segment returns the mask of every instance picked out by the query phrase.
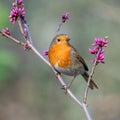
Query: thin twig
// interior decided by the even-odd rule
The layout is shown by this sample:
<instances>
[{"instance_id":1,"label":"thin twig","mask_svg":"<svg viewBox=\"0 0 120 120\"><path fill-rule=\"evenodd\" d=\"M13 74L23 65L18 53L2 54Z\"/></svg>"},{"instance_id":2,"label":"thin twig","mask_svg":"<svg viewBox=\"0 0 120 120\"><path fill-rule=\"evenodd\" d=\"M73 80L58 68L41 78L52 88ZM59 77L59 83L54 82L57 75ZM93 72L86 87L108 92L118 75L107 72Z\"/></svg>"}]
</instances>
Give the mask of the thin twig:
<instances>
[{"instance_id":1,"label":"thin twig","mask_svg":"<svg viewBox=\"0 0 120 120\"><path fill-rule=\"evenodd\" d=\"M56 30L55 35L56 36L60 29L63 23L61 20Z\"/></svg>"},{"instance_id":2,"label":"thin twig","mask_svg":"<svg viewBox=\"0 0 120 120\"><path fill-rule=\"evenodd\" d=\"M25 27L27 31L28 41L29 39L30 44L32 44L32 40L31 36L28 25L26 24L24 24Z\"/></svg>"},{"instance_id":3,"label":"thin twig","mask_svg":"<svg viewBox=\"0 0 120 120\"><path fill-rule=\"evenodd\" d=\"M87 97L89 89L90 82L94 73L96 66L97 60L95 60L95 62L93 66L90 74L88 80L85 91L84 96L83 102L86 104L87 100Z\"/></svg>"},{"instance_id":4,"label":"thin twig","mask_svg":"<svg viewBox=\"0 0 120 120\"><path fill-rule=\"evenodd\" d=\"M24 32L23 27L21 23L20 17L19 16L17 21L19 26L20 31L22 34L22 35L24 38L25 40L25 37L23 35Z\"/></svg>"},{"instance_id":5,"label":"thin twig","mask_svg":"<svg viewBox=\"0 0 120 120\"><path fill-rule=\"evenodd\" d=\"M96 67L97 63L97 60L96 57L91 71L89 75L88 81L85 89L83 102L86 104L87 100L88 93L89 89L90 81L91 81ZM99 50L97 54L99 54L100 53L102 49L99 49Z\"/></svg>"},{"instance_id":6,"label":"thin twig","mask_svg":"<svg viewBox=\"0 0 120 120\"><path fill-rule=\"evenodd\" d=\"M25 43L18 40L13 37L12 36L5 33L0 32L2 35L8 38L12 41L22 46L24 46Z\"/></svg>"},{"instance_id":7,"label":"thin twig","mask_svg":"<svg viewBox=\"0 0 120 120\"><path fill-rule=\"evenodd\" d=\"M83 105L82 103L84 111L88 120L92 120L92 119L89 112L88 111L86 104L83 102Z\"/></svg>"},{"instance_id":8,"label":"thin twig","mask_svg":"<svg viewBox=\"0 0 120 120\"><path fill-rule=\"evenodd\" d=\"M29 29L28 25L27 25L25 20L19 17L17 21L20 29L20 31L25 40L30 42L32 45L32 40ZM24 30L26 29L26 33L24 33L25 31Z\"/></svg>"}]
</instances>

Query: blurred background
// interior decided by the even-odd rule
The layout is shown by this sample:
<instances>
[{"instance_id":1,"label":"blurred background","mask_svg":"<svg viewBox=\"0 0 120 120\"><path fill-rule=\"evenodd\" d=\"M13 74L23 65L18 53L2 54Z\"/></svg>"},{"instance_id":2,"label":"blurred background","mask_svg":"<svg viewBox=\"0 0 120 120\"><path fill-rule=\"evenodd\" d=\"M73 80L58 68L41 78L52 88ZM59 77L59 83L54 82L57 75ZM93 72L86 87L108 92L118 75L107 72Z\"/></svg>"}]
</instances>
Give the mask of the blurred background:
<instances>
[{"instance_id":1,"label":"blurred background","mask_svg":"<svg viewBox=\"0 0 120 120\"><path fill-rule=\"evenodd\" d=\"M119 54L120 42L120 0L73 0L75 1L67 0L34 0L24 0L26 15L27 22L28 22L32 37L34 46L41 52L48 49L51 41L54 36L57 27L60 21L60 17L61 13L68 11L70 15L70 19L63 25L59 33L64 33L69 35L71 39L71 44L76 47L88 64L90 71L92 67L91 62L92 57L88 52L88 48L90 48L93 41L94 37L102 37L109 36L109 45L106 49L105 58L105 64L99 64L96 69L94 76L95 81L99 87L99 90L89 91L88 102L89 110L94 120L120 120L120 93L119 95L120 87L120 68L120 52ZM65 95L63 90L61 90L61 86L56 78L54 74L48 66L33 53L30 51L24 51L22 48L6 38L0 35L0 120L67 120L73 120L77 119L86 120L84 113L74 101L70 97ZM18 24L12 25L9 21L9 13L12 6L12 0L0 0L0 30L6 27L10 29L12 35L16 38L23 40L18 28ZM71 88L77 97L78 96L82 101L85 87L85 83L82 77L78 76L74 82ZM73 78L67 76L63 76L67 83Z\"/></svg>"}]
</instances>

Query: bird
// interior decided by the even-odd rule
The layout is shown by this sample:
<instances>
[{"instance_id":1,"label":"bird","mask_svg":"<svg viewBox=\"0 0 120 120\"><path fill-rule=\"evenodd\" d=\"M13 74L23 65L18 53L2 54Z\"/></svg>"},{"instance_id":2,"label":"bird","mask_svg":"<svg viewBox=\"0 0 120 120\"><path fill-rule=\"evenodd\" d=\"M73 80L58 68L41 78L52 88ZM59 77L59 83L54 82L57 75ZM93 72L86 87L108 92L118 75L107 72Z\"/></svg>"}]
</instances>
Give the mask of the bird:
<instances>
[{"instance_id":1,"label":"bird","mask_svg":"<svg viewBox=\"0 0 120 120\"><path fill-rule=\"evenodd\" d=\"M71 40L69 36L66 34L59 34L55 36L52 41L49 48L48 53L48 58L50 63L57 73L64 74L69 76L73 76L73 78L69 84L67 86L69 89L76 76L80 74L81 74L83 78L84 78L87 83L89 75L88 72L88 67L85 61L78 52L70 43L69 41ZM98 87L95 82L91 79L90 81L89 88L94 89L92 88L97 88L98 90Z\"/></svg>"}]
</instances>

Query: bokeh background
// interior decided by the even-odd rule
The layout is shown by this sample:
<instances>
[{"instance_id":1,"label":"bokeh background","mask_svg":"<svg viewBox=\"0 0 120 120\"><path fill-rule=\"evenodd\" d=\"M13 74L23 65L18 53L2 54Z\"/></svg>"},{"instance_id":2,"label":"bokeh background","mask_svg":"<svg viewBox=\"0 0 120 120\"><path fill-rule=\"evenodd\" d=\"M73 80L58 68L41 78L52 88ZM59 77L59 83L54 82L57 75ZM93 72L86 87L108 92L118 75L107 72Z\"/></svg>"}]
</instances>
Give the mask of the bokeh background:
<instances>
[{"instance_id":1,"label":"bokeh background","mask_svg":"<svg viewBox=\"0 0 120 120\"><path fill-rule=\"evenodd\" d=\"M61 13L68 11L70 15L70 19L61 27L60 33L64 33L69 35L71 39L71 44L76 47L86 61L90 69L92 68L91 61L92 57L88 52L88 48L90 48L93 41L94 37L102 37L109 36L109 45L106 49L105 58L105 64L99 64L95 72L94 77L95 82L98 84L99 88L98 90L90 91L89 93L88 100L89 110L94 120L120 120L120 68L120 25L120 0L53 0L28 0L24 0L26 15L27 22L28 22L34 44L37 49L42 53L42 51L48 49L51 41L54 36L57 27L60 21L60 17ZM19 46L7 39L0 35L0 120L67 120L73 120L77 119L86 120L84 113L74 101L70 97L65 95L59 83L54 74L48 66L33 53L30 51L25 51ZM9 13L12 5L12 0L0 0L0 30L8 26L12 35L19 39L23 40L18 28L18 24L12 25L9 21ZM71 88L77 97L78 96L82 101L85 87L85 83L82 77L78 76L74 82ZM67 83L72 77L63 76Z\"/></svg>"}]
</instances>

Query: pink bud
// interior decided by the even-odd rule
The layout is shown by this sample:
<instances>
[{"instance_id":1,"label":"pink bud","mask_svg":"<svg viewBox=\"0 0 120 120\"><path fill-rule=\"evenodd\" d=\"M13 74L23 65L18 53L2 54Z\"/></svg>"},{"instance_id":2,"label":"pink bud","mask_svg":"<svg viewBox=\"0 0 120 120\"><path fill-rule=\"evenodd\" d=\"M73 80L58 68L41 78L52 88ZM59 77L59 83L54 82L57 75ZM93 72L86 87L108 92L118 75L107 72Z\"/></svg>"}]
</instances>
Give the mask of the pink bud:
<instances>
[{"instance_id":1,"label":"pink bud","mask_svg":"<svg viewBox=\"0 0 120 120\"><path fill-rule=\"evenodd\" d=\"M48 54L48 50L44 50L43 53L44 56L47 56Z\"/></svg>"}]
</instances>

